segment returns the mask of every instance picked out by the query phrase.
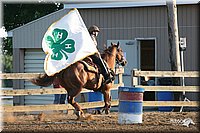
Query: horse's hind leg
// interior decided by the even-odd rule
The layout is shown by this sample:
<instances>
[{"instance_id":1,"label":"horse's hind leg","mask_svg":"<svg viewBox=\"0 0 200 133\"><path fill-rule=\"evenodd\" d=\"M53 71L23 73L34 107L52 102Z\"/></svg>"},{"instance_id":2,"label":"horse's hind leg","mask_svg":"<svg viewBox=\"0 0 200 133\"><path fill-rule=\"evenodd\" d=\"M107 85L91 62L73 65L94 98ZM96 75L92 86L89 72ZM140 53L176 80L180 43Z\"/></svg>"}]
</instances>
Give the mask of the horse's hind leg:
<instances>
[{"instance_id":1,"label":"horse's hind leg","mask_svg":"<svg viewBox=\"0 0 200 133\"><path fill-rule=\"evenodd\" d=\"M75 109L75 114L77 115L78 119L86 117L84 115L84 113L81 108L79 104L74 100L75 98L75 97L68 95L67 100L68 100L68 104L69 102Z\"/></svg>"},{"instance_id":2,"label":"horse's hind leg","mask_svg":"<svg viewBox=\"0 0 200 133\"><path fill-rule=\"evenodd\" d=\"M104 100L105 104L104 108L105 114L109 114L110 112L111 105L111 101L110 90L104 90L103 95L104 93Z\"/></svg>"}]
</instances>

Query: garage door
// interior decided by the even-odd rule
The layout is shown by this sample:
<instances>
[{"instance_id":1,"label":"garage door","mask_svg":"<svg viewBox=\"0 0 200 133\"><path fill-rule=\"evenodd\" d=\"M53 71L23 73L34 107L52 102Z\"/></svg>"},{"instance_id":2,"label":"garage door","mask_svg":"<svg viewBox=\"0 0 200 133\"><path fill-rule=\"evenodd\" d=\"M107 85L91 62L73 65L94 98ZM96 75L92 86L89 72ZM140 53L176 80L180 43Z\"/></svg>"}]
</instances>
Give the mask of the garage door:
<instances>
[{"instance_id":1,"label":"garage door","mask_svg":"<svg viewBox=\"0 0 200 133\"><path fill-rule=\"evenodd\" d=\"M44 72L43 66L45 57L46 56L42 49L29 49L25 50L24 72L27 73L39 73ZM36 105L51 104L53 103L54 95L33 95L31 96L25 96L25 105ZM24 88L27 89L38 89L42 87L34 85L29 81L24 81ZM51 86L50 86L51 88L53 87ZM43 88L45 88L44 86Z\"/></svg>"}]
</instances>

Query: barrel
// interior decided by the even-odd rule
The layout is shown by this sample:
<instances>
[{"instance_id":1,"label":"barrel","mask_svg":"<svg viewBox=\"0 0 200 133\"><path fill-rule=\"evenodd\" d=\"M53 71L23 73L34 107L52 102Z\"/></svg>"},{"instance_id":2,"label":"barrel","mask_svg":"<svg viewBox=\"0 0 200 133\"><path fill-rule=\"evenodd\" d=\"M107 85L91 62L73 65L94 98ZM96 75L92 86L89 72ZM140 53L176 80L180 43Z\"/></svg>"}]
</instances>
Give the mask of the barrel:
<instances>
[{"instance_id":1,"label":"barrel","mask_svg":"<svg viewBox=\"0 0 200 133\"><path fill-rule=\"evenodd\" d=\"M165 92L157 92L157 100L160 101L173 101L173 93L171 92L167 92L163 91ZM158 111L169 112L173 111L173 107L169 106L166 107L166 106L162 107L158 107Z\"/></svg>"},{"instance_id":2,"label":"barrel","mask_svg":"<svg viewBox=\"0 0 200 133\"><path fill-rule=\"evenodd\" d=\"M133 87L128 87L124 86L126 87L120 87L118 88L119 98L118 115L118 123L121 124L127 124L142 123L143 107L143 96L144 90L143 88Z\"/></svg>"},{"instance_id":3,"label":"barrel","mask_svg":"<svg viewBox=\"0 0 200 133\"><path fill-rule=\"evenodd\" d=\"M88 102L94 102L103 101L104 99L103 94L100 92L88 92ZM93 113L91 112L95 110L99 110L102 108L100 107L96 107L98 108L88 109L88 112Z\"/></svg>"},{"instance_id":4,"label":"barrel","mask_svg":"<svg viewBox=\"0 0 200 133\"><path fill-rule=\"evenodd\" d=\"M88 92L88 101L90 102L99 101L103 101L104 100L103 95L101 92Z\"/></svg>"}]
</instances>

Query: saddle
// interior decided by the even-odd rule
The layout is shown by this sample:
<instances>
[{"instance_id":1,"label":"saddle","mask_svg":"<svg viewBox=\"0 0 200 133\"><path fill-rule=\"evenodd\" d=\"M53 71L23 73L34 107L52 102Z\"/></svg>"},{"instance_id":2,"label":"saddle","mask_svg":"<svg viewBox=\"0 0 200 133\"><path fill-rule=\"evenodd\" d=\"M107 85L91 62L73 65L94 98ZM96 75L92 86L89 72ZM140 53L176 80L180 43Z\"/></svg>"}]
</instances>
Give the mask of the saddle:
<instances>
[{"instance_id":1,"label":"saddle","mask_svg":"<svg viewBox=\"0 0 200 133\"><path fill-rule=\"evenodd\" d=\"M90 57L85 57L87 58L82 59L84 60L78 61L83 64L86 71L96 73L98 73L98 68L96 64L94 63Z\"/></svg>"}]
</instances>

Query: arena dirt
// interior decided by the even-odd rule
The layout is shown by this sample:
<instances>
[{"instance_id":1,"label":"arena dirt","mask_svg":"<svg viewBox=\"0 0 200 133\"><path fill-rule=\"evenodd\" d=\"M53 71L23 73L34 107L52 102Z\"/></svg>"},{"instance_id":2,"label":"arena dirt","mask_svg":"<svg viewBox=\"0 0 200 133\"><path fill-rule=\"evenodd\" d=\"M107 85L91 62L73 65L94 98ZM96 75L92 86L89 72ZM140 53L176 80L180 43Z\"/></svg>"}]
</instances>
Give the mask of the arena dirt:
<instances>
[{"instance_id":1,"label":"arena dirt","mask_svg":"<svg viewBox=\"0 0 200 133\"><path fill-rule=\"evenodd\" d=\"M122 125L118 124L118 112L113 112L108 115L103 114L101 115L96 115L86 114L87 119L83 120L76 120L75 114L71 113L65 114L67 113L57 113L42 113L38 115L22 114L4 114L3 127L3 132L21 132L19 133L26 132L56 132L54 133L61 132L96 132L94 133L101 132L157 132L166 132L173 133L181 132L181 133L185 132L192 133L196 132L200 132L199 125L200 124L199 115L197 112L181 112L183 113L177 112L144 112L143 117L143 124L138 124ZM183 125L183 120L187 118L191 118L195 125L189 123L189 127Z\"/></svg>"}]
</instances>

